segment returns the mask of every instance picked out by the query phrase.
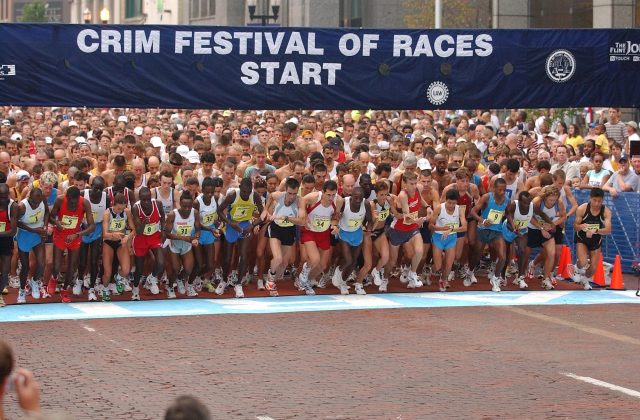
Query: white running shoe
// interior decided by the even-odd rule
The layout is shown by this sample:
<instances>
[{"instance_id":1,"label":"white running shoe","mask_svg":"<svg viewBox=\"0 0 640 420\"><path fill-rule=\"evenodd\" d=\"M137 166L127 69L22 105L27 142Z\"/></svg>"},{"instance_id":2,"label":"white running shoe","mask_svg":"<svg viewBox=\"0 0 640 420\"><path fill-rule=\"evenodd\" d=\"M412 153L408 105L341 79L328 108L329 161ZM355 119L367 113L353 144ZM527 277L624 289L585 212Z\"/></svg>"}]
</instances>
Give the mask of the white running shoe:
<instances>
[{"instance_id":1,"label":"white running shoe","mask_svg":"<svg viewBox=\"0 0 640 420\"><path fill-rule=\"evenodd\" d=\"M119 295L121 294L117 291L117 287L115 283L110 283L108 287L111 294L114 295Z\"/></svg>"},{"instance_id":2,"label":"white running shoe","mask_svg":"<svg viewBox=\"0 0 640 420\"><path fill-rule=\"evenodd\" d=\"M525 280L524 276L519 276L516 281L515 281L520 289L526 289L528 288L528 284L525 281Z\"/></svg>"},{"instance_id":3,"label":"white running shoe","mask_svg":"<svg viewBox=\"0 0 640 420\"><path fill-rule=\"evenodd\" d=\"M495 292L499 292L501 291L500 284L500 279L491 273L490 272L489 277L490 283L492 287L492 291Z\"/></svg>"},{"instance_id":4,"label":"white running shoe","mask_svg":"<svg viewBox=\"0 0 640 420\"><path fill-rule=\"evenodd\" d=\"M378 292L386 293L388 288L388 280L384 278L383 278L382 282L378 289L380 291Z\"/></svg>"},{"instance_id":5,"label":"white running shoe","mask_svg":"<svg viewBox=\"0 0 640 420\"><path fill-rule=\"evenodd\" d=\"M127 292L133 291L132 290L132 286L131 282L127 276L123 278L124 291Z\"/></svg>"},{"instance_id":6,"label":"white running shoe","mask_svg":"<svg viewBox=\"0 0 640 420\"><path fill-rule=\"evenodd\" d=\"M257 284L257 290L261 291L264 290L265 290L264 281L263 279L258 279Z\"/></svg>"},{"instance_id":7,"label":"white running shoe","mask_svg":"<svg viewBox=\"0 0 640 420\"><path fill-rule=\"evenodd\" d=\"M167 287L167 297L168 299L172 299L176 298L176 294L174 288L175 287Z\"/></svg>"},{"instance_id":8,"label":"white running shoe","mask_svg":"<svg viewBox=\"0 0 640 420\"><path fill-rule=\"evenodd\" d=\"M553 290L554 288L554 287L550 278L547 278L542 281L542 287L546 290Z\"/></svg>"},{"instance_id":9,"label":"white running shoe","mask_svg":"<svg viewBox=\"0 0 640 420\"><path fill-rule=\"evenodd\" d=\"M416 288L423 287L423 284L424 285L422 281L418 280L417 275L417 273L413 272L409 272L408 276L407 277L408 281L407 288Z\"/></svg>"},{"instance_id":10,"label":"white running shoe","mask_svg":"<svg viewBox=\"0 0 640 420\"><path fill-rule=\"evenodd\" d=\"M592 290L592 287L588 278L587 277L583 277L584 279L583 283L582 283L584 291L585 290Z\"/></svg>"},{"instance_id":11,"label":"white running shoe","mask_svg":"<svg viewBox=\"0 0 640 420\"><path fill-rule=\"evenodd\" d=\"M29 282L31 285L31 294L34 299L40 299L40 282L32 279L30 279Z\"/></svg>"},{"instance_id":12,"label":"white running shoe","mask_svg":"<svg viewBox=\"0 0 640 420\"><path fill-rule=\"evenodd\" d=\"M20 289L18 294L17 303L20 304L26 303L26 290L24 289Z\"/></svg>"},{"instance_id":13,"label":"white running shoe","mask_svg":"<svg viewBox=\"0 0 640 420\"><path fill-rule=\"evenodd\" d=\"M146 290L150 290L151 284L149 280L149 277L141 276L140 282Z\"/></svg>"},{"instance_id":14,"label":"white running shoe","mask_svg":"<svg viewBox=\"0 0 640 420\"><path fill-rule=\"evenodd\" d=\"M331 277L328 272L325 272L324 274L323 272L318 282L316 287L323 289L326 288L326 287L329 282L331 278Z\"/></svg>"},{"instance_id":15,"label":"white running shoe","mask_svg":"<svg viewBox=\"0 0 640 420\"><path fill-rule=\"evenodd\" d=\"M409 267L404 265L400 267L400 274L399 278L400 282L404 284L408 282L409 282Z\"/></svg>"},{"instance_id":16,"label":"white running shoe","mask_svg":"<svg viewBox=\"0 0 640 420\"><path fill-rule=\"evenodd\" d=\"M244 292L243 294L242 284L237 284L234 286L235 296L237 298L244 298Z\"/></svg>"},{"instance_id":17,"label":"white running shoe","mask_svg":"<svg viewBox=\"0 0 640 420\"><path fill-rule=\"evenodd\" d=\"M225 281L220 281L217 286L215 290L215 293L218 295L222 295L224 292L226 288L227 284Z\"/></svg>"},{"instance_id":18,"label":"white running shoe","mask_svg":"<svg viewBox=\"0 0 640 420\"><path fill-rule=\"evenodd\" d=\"M466 274L468 273L463 273L463 283L464 287L469 287L473 284L469 275Z\"/></svg>"},{"instance_id":19,"label":"white running shoe","mask_svg":"<svg viewBox=\"0 0 640 420\"><path fill-rule=\"evenodd\" d=\"M194 291L199 292L202 290L203 286L203 281L201 277L200 276L196 276L193 282Z\"/></svg>"},{"instance_id":20,"label":"white running shoe","mask_svg":"<svg viewBox=\"0 0 640 420\"><path fill-rule=\"evenodd\" d=\"M186 293L188 297L194 297L198 295L198 294L195 289L194 285L190 284L186 286Z\"/></svg>"},{"instance_id":21,"label":"white running shoe","mask_svg":"<svg viewBox=\"0 0 640 420\"><path fill-rule=\"evenodd\" d=\"M343 295L349 295L349 287L346 282L342 282L339 286L340 293Z\"/></svg>"},{"instance_id":22,"label":"white running shoe","mask_svg":"<svg viewBox=\"0 0 640 420\"><path fill-rule=\"evenodd\" d=\"M88 294L88 301L97 301L97 297L94 288L90 288Z\"/></svg>"},{"instance_id":23,"label":"white running shoe","mask_svg":"<svg viewBox=\"0 0 640 420\"><path fill-rule=\"evenodd\" d=\"M219 283L222 281L223 281L223 272L221 268L216 268L214 271L214 276L216 281Z\"/></svg>"},{"instance_id":24,"label":"white running shoe","mask_svg":"<svg viewBox=\"0 0 640 420\"><path fill-rule=\"evenodd\" d=\"M376 269L378 268L374 267L371 272L371 274L373 277L373 281L376 286L380 286L382 283L382 278L380 272Z\"/></svg>"},{"instance_id":25,"label":"white running shoe","mask_svg":"<svg viewBox=\"0 0 640 420\"><path fill-rule=\"evenodd\" d=\"M14 288L20 288L20 280L18 276L9 276L9 287Z\"/></svg>"},{"instance_id":26,"label":"white running shoe","mask_svg":"<svg viewBox=\"0 0 640 420\"><path fill-rule=\"evenodd\" d=\"M354 288L357 295L366 295L366 292L362 284L360 283L355 283L355 284Z\"/></svg>"},{"instance_id":27,"label":"white running shoe","mask_svg":"<svg viewBox=\"0 0 640 420\"><path fill-rule=\"evenodd\" d=\"M78 279L76 279L74 283L73 289L72 291L73 295L78 296L82 294L82 282Z\"/></svg>"},{"instance_id":28,"label":"white running shoe","mask_svg":"<svg viewBox=\"0 0 640 420\"><path fill-rule=\"evenodd\" d=\"M339 266L337 266L333 274L332 279L332 285L337 288L340 288L342 283L343 283L342 274L341 270Z\"/></svg>"},{"instance_id":29,"label":"white running shoe","mask_svg":"<svg viewBox=\"0 0 640 420\"><path fill-rule=\"evenodd\" d=\"M186 289L183 280L179 279L176 281L177 285L178 293L182 295L186 294Z\"/></svg>"},{"instance_id":30,"label":"white running shoe","mask_svg":"<svg viewBox=\"0 0 640 420\"><path fill-rule=\"evenodd\" d=\"M86 275L85 273L83 280L83 284L84 288L89 289L90 287L90 275L88 272Z\"/></svg>"},{"instance_id":31,"label":"white running shoe","mask_svg":"<svg viewBox=\"0 0 640 420\"><path fill-rule=\"evenodd\" d=\"M306 295L312 296L316 294L314 289L313 288L310 284L307 284L304 289Z\"/></svg>"},{"instance_id":32,"label":"white running shoe","mask_svg":"<svg viewBox=\"0 0 640 420\"><path fill-rule=\"evenodd\" d=\"M132 293L131 300L134 301L138 301L140 300L139 287L135 287L135 285L132 289Z\"/></svg>"},{"instance_id":33,"label":"white running shoe","mask_svg":"<svg viewBox=\"0 0 640 420\"><path fill-rule=\"evenodd\" d=\"M148 285L149 283L149 288L150 292L154 295L158 295L159 293L158 280L155 276L151 275L149 275L147 279Z\"/></svg>"},{"instance_id":34,"label":"white running shoe","mask_svg":"<svg viewBox=\"0 0 640 420\"><path fill-rule=\"evenodd\" d=\"M477 284L478 282L478 281L473 271L467 266L465 266L465 272L471 283L472 284Z\"/></svg>"}]
</instances>

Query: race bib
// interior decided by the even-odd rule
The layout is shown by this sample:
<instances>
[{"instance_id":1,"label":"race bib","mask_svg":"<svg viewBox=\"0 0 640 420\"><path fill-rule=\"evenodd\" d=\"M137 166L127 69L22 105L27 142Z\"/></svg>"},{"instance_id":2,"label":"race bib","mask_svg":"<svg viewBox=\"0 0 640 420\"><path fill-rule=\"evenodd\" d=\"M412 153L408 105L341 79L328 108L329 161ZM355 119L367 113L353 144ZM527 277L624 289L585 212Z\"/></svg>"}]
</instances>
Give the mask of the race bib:
<instances>
[{"instance_id":1,"label":"race bib","mask_svg":"<svg viewBox=\"0 0 640 420\"><path fill-rule=\"evenodd\" d=\"M211 212L209 213L201 214L202 224L206 226L209 226L213 224L217 219L217 213L215 212Z\"/></svg>"},{"instance_id":2,"label":"race bib","mask_svg":"<svg viewBox=\"0 0 640 420\"><path fill-rule=\"evenodd\" d=\"M380 211L378 214L377 220L380 221L385 221L388 217L390 213L391 212L387 209Z\"/></svg>"},{"instance_id":3,"label":"race bib","mask_svg":"<svg viewBox=\"0 0 640 420\"><path fill-rule=\"evenodd\" d=\"M78 217L76 216L64 215L61 220L61 224L64 229L74 229L77 227L78 223Z\"/></svg>"},{"instance_id":4,"label":"race bib","mask_svg":"<svg viewBox=\"0 0 640 420\"><path fill-rule=\"evenodd\" d=\"M176 235L181 236L191 236L191 234L193 230L193 225L187 224L178 224L176 227Z\"/></svg>"},{"instance_id":5,"label":"race bib","mask_svg":"<svg viewBox=\"0 0 640 420\"><path fill-rule=\"evenodd\" d=\"M601 228L599 224L586 224L585 232L594 232Z\"/></svg>"},{"instance_id":6,"label":"race bib","mask_svg":"<svg viewBox=\"0 0 640 420\"><path fill-rule=\"evenodd\" d=\"M528 226L529 222L530 221L518 219L514 219L514 224L517 230L519 230L523 229Z\"/></svg>"},{"instance_id":7,"label":"race bib","mask_svg":"<svg viewBox=\"0 0 640 420\"><path fill-rule=\"evenodd\" d=\"M347 226L350 228L358 228L361 226L362 222L362 220L356 219L349 219L347 222Z\"/></svg>"},{"instance_id":8,"label":"race bib","mask_svg":"<svg viewBox=\"0 0 640 420\"><path fill-rule=\"evenodd\" d=\"M238 220L244 218L246 218L252 214L253 209L245 206L240 206L233 209L232 213L232 217L234 220Z\"/></svg>"},{"instance_id":9,"label":"race bib","mask_svg":"<svg viewBox=\"0 0 640 420\"><path fill-rule=\"evenodd\" d=\"M0 222L0 232L5 232L6 228L6 223L4 222Z\"/></svg>"},{"instance_id":10,"label":"race bib","mask_svg":"<svg viewBox=\"0 0 640 420\"><path fill-rule=\"evenodd\" d=\"M404 217L404 223L407 224L411 224L415 223L415 221L419 216L419 215L417 211L409 214L408 216Z\"/></svg>"},{"instance_id":11,"label":"race bib","mask_svg":"<svg viewBox=\"0 0 640 420\"><path fill-rule=\"evenodd\" d=\"M275 223L281 227L290 227L295 225L289 221L279 220L275 221Z\"/></svg>"},{"instance_id":12,"label":"race bib","mask_svg":"<svg viewBox=\"0 0 640 420\"><path fill-rule=\"evenodd\" d=\"M123 219L112 219L109 226L109 230L112 232L119 232L124 230L125 224L125 220Z\"/></svg>"},{"instance_id":13,"label":"race bib","mask_svg":"<svg viewBox=\"0 0 640 420\"><path fill-rule=\"evenodd\" d=\"M29 216L27 220L27 224L34 224L38 223L38 221L42 219L43 213L42 211L37 211L39 212L34 213Z\"/></svg>"},{"instance_id":14,"label":"race bib","mask_svg":"<svg viewBox=\"0 0 640 420\"><path fill-rule=\"evenodd\" d=\"M451 229L457 229L459 227L459 223L455 222L453 222L445 224L445 226Z\"/></svg>"},{"instance_id":15,"label":"race bib","mask_svg":"<svg viewBox=\"0 0 640 420\"><path fill-rule=\"evenodd\" d=\"M143 235L152 235L157 232L158 232L159 228L159 227L158 223L154 223L150 224L146 224L143 231Z\"/></svg>"},{"instance_id":16,"label":"race bib","mask_svg":"<svg viewBox=\"0 0 640 420\"><path fill-rule=\"evenodd\" d=\"M491 209L488 214L487 219L493 224L499 224L501 221L504 214L504 211L497 210L495 209Z\"/></svg>"},{"instance_id":17,"label":"race bib","mask_svg":"<svg viewBox=\"0 0 640 420\"><path fill-rule=\"evenodd\" d=\"M316 231L323 231L328 230L331 224L331 219L328 217L316 217L313 222L313 225Z\"/></svg>"}]
</instances>

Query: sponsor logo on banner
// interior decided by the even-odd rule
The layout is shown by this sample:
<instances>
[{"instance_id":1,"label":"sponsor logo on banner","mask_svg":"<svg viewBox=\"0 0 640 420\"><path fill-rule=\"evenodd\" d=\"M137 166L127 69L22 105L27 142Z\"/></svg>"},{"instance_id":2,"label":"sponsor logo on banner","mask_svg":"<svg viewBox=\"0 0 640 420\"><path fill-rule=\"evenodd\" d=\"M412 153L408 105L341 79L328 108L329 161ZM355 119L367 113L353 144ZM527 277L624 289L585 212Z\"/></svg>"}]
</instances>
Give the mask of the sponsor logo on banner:
<instances>
[{"instance_id":1,"label":"sponsor logo on banner","mask_svg":"<svg viewBox=\"0 0 640 420\"><path fill-rule=\"evenodd\" d=\"M619 61L626 62L640 62L640 43L635 43L630 41L622 42L614 42L609 48L609 53L610 61L613 62Z\"/></svg>"},{"instance_id":2,"label":"sponsor logo on banner","mask_svg":"<svg viewBox=\"0 0 640 420\"><path fill-rule=\"evenodd\" d=\"M572 53L564 49L563 49L553 51L547 58L546 63L546 73L551 80L557 83L563 83L571 79L575 73L576 67L576 62Z\"/></svg>"},{"instance_id":3,"label":"sponsor logo on banner","mask_svg":"<svg viewBox=\"0 0 640 420\"><path fill-rule=\"evenodd\" d=\"M427 89L427 98L431 104L438 106L445 103L449 95L449 90L445 83L439 81L435 81L430 84Z\"/></svg>"},{"instance_id":4,"label":"sponsor logo on banner","mask_svg":"<svg viewBox=\"0 0 640 420\"><path fill-rule=\"evenodd\" d=\"M3 79L7 76L15 76L16 74L16 65L12 65L4 64L0 66L0 80L5 80Z\"/></svg>"}]
</instances>

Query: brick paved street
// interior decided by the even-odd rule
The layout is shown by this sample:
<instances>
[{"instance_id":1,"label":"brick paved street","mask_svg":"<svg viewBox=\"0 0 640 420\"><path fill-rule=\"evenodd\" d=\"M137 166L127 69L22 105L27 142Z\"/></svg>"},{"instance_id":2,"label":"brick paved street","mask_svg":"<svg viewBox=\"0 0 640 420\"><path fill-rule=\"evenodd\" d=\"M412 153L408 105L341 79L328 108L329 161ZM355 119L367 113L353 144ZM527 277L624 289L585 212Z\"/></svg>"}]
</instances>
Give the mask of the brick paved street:
<instances>
[{"instance_id":1,"label":"brick paved street","mask_svg":"<svg viewBox=\"0 0 640 420\"><path fill-rule=\"evenodd\" d=\"M190 393L203 399L217 418L327 418L334 419L367 418L443 418L447 417L504 418L578 417L591 418L637 416L638 399L566 377L564 372L587 376L636 390L640 389L640 377L634 373L640 342L636 305L591 305L587 306L493 307L322 312L261 315L226 315L136 319L40 322L0 324L0 336L12 343L22 365L34 370L42 386L42 400L47 410L68 412L75 419L159 419L166 405L179 394ZM8 416L15 419L16 405L10 396L8 404Z\"/></svg>"}]
</instances>

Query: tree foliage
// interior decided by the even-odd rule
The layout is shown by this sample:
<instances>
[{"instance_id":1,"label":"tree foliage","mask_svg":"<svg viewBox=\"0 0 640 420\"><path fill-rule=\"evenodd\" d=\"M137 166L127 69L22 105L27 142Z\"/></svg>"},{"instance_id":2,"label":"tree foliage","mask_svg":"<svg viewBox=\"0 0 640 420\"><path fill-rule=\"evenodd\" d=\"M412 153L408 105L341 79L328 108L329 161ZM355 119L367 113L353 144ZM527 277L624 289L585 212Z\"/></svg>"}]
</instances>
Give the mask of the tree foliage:
<instances>
[{"instance_id":1,"label":"tree foliage","mask_svg":"<svg viewBox=\"0 0 640 420\"><path fill-rule=\"evenodd\" d=\"M492 28L492 0L442 0L442 28ZM408 28L433 28L435 25L435 0L405 0L403 5L405 13L404 21Z\"/></svg>"},{"instance_id":2,"label":"tree foliage","mask_svg":"<svg viewBox=\"0 0 640 420\"><path fill-rule=\"evenodd\" d=\"M24 5L22 13L21 22L26 23L43 22L47 22L46 12L46 8L44 4L38 1Z\"/></svg>"}]
</instances>

